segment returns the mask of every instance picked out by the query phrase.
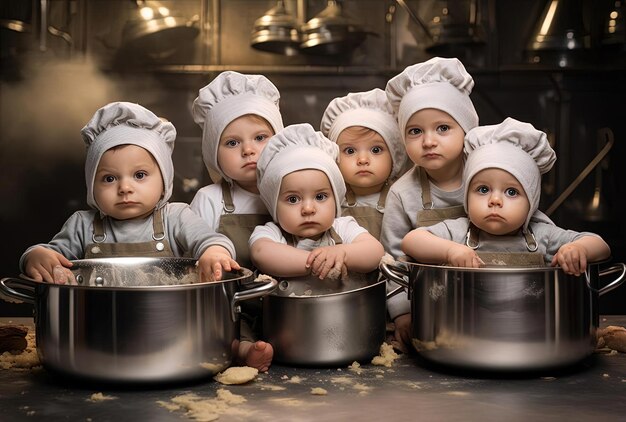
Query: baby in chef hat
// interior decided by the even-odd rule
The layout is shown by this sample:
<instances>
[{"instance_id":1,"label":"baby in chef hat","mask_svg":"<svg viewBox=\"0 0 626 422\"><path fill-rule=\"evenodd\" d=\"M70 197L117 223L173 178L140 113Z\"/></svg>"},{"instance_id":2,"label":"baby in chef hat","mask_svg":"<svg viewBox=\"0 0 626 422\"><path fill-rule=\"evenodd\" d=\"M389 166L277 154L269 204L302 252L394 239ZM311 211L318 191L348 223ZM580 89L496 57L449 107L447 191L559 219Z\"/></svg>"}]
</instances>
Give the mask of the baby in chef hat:
<instances>
[{"instance_id":1,"label":"baby in chef hat","mask_svg":"<svg viewBox=\"0 0 626 422\"><path fill-rule=\"evenodd\" d=\"M347 271L365 273L375 270L384 252L382 245L351 217L341 217L341 203L346 191L344 180L337 164L338 147L308 124L295 124L287 127L270 139L258 162L258 183L260 194L272 217L273 221L255 229L249 241L252 259L256 266L265 273L278 277L299 277L311 274L321 279L342 277Z\"/></svg>"},{"instance_id":2,"label":"baby in chef hat","mask_svg":"<svg viewBox=\"0 0 626 422\"><path fill-rule=\"evenodd\" d=\"M283 128L279 105L280 93L272 82L262 75L244 75L230 70L220 74L206 86L201 89L193 104L192 111L194 120L202 129L202 154L204 162L213 179L222 179L199 190L191 203L191 207L215 230L228 236L235 245L238 263L245 267L251 267L248 248L248 240L255 227L272 220L259 195L257 184L257 162L270 137Z\"/></svg>"},{"instance_id":3,"label":"baby in chef hat","mask_svg":"<svg viewBox=\"0 0 626 422\"><path fill-rule=\"evenodd\" d=\"M395 116L384 91L377 88L366 92L350 93L346 96L333 99L325 110L321 123L321 132L339 146L339 167L345 181L347 192L342 201L342 216L352 216L376 238L380 237L383 215L387 194L392 183L406 170L407 156Z\"/></svg>"},{"instance_id":4,"label":"baby in chef hat","mask_svg":"<svg viewBox=\"0 0 626 422\"><path fill-rule=\"evenodd\" d=\"M404 254L401 247L403 237L416 227L432 225L445 219L464 216L462 176L464 162L463 141L465 134L478 125L479 119L470 96L475 82L460 61L454 58L442 58L436 57L424 62L409 66L399 74L388 81L385 91L398 122L400 132L408 155L414 166L392 185L387 196L380 239L386 250L396 259ZM401 342L410 345L410 303L405 292L390 298L387 302L388 311L395 324L395 338ZM390 281L388 288L393 289L399 287Z\"/></svg>"},{"instance_id":5,"label":"baby in chef hat","mask_svg":"<svg viewBox=\"0 0 626 422\"><path fill-rule=\"evenodd\" d=\"M211 229L227 236L234 244L239 265L252 269L248 246L248 241L255 227L272 220L259 195L257 184L257 161L269 138L284 127L279 108L280 93L272 81L261 75L245 75L230 70L220 74L206 86L199 90L198 96L193 103L192 112L194 120L202 129L202 156L208 171L215 183L202 188L196 194L191 203L191 208L202 217ZM259 300L247 300L242 305L239 356L240 362L266 372L274 354L270 344L256 340L260 333L261 306Z\"/></svg>"},{"instance_id":6,"label":"baby in chef hat","mask_svg":"<svg viewBox=\"0 0 626 422\"><path fill-rule=\"evenodd\" d=\"M541 175L549 171L556 160L555 153L549 144L545 133L536 129L530 124L508 118L499 124L478 127L470 131L465 138L465 149L468 154L463 174L465 195L464 206L468 214L468 218L450 219L429 227L418 228L407 235L402 244L404 252L421 262L474 268L495 265L540 266L547 264L560 267L568 274L579 275L585 271L587 263L609 258L611 249L598 235L586 232L581 233L557 227L543 214L538 210L541 186Z\"/></svg>"},{"instance_id":7,"label":"baby in chef hat","mask_svg":"<svg viewBox=\"0 0 626 422\"><path fill-rule=\"evenodd\" d=\"M172 193L174 169L171 156L176 135L174 126L140 105L126 102L113 102L99 109L81 132L87 151L85 170L88 204L94 209L75 212L65 223L60 232L47 244L38 244L27 249L20 259L20 268L27 275L39 281L62 283L73 282L71 259L129 256L181 257L187 254L196 257L201 281L220 280L224 272L241 268L233 259L235 252L232 242L225 236L214 232L186 204L168 202Z\"/></svg>"}]
</instances>

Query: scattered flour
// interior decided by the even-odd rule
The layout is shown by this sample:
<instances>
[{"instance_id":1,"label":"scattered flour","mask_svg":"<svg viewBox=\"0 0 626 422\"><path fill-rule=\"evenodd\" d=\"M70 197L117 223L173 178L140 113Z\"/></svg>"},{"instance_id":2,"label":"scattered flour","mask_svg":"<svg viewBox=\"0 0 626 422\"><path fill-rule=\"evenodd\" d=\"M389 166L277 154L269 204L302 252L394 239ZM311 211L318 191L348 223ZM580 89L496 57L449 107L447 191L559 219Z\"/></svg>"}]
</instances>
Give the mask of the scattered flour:
<instances>
[{"instance_id":1,"label":"scattered flour","mask_svg":"<svg viewBox=\"0 0 626 422\"><path fill-rule=\"evenodd\" d=\"M157 401L158 404L170 411L182 410L186 411L185 415L199 421L212 421L218 419L221 415L226 413L247 416L251 416L251 412L245 410L240 407L231 407L234 405L238 405L247 401L243 396L233 394L225 389L218 389L216 398L212 398L202 397L192 393L185 394L173 397L169 402Z\"/></svg>"},{"instance_id":2,"label":"scattered flour","mask_svg":"<svg viewBox=\"0 0 626 422\"><path fill-rule=\"evenodd\" d=\"M310 393L313 395L326 395L329 393L324 388L318 387L312 387Z\"/></svg>"}]
</instances>

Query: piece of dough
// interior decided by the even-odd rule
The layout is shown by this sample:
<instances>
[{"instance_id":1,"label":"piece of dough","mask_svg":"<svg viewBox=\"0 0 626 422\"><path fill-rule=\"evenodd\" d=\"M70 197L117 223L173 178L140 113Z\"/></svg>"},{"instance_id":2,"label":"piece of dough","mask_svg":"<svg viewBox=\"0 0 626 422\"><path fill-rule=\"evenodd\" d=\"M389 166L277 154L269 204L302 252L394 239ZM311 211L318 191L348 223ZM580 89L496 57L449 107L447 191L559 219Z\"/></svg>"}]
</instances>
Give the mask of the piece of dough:
<instances>
[{"instance_id":1,"label":"piece of dough","mask_svg":"<svg viewBox=\"0 0 626 422\"><path fill-rule=\"evenodd\" d=\"M258 369L246 366L241 367L230 367L224 371L218 374L214 378L215 380L223 384L229 385L238 384L244 384L248 382L253 380L258 374Z\"/></svg>"}]
</instances>

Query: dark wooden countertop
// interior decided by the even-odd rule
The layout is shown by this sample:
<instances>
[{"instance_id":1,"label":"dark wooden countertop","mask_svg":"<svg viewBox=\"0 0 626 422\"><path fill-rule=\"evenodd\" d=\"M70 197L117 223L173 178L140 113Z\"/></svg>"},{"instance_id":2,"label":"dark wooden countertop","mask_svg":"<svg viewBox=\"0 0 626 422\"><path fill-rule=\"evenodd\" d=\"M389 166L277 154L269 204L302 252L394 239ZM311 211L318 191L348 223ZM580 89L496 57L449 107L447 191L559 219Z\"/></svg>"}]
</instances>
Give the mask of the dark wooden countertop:
<instances>
[{"instance_id":1,"label":"dark wooden countertop","mask_svg":"<svg viewBox=\"0 0 626 422\"><path fill-rule=\"evenodd\" d=\"M227 387L210 379L190 385L144 387L140 388L127 386L110 387L72 382L43 370L19 372L12 370L0 370L0 420L139 421L178 421L190 418L181 410L170 411L156 402L161 401L169 402L175 396L192 393L210 400L215 398L218 389L225 389L246 399L245 403L227 406L228 410L219 416L219 421L344 421L348 420L389 421L419 420L432 421L478 420L482 421L575 420L609 421L626 419L626 354L596 354L578 366L565 370L517 376L485 376L440 372L420 366L413 357L403 356L390 368L364 364L360 375L346 368L311 369L273 365L268 374L262 374L251 384ZM601 325L626 325L626 316L601 316ZM102 393L116 399L98 402L89 400L93 393ZM314 386L327 390L327 395L311 395ZM292 383L294 375L302 379L301 383ZM11 318L0 318L0 322L8 322ZM24 322L19 318L14 318L13 322Z\"/></svg>"}]
</instances>

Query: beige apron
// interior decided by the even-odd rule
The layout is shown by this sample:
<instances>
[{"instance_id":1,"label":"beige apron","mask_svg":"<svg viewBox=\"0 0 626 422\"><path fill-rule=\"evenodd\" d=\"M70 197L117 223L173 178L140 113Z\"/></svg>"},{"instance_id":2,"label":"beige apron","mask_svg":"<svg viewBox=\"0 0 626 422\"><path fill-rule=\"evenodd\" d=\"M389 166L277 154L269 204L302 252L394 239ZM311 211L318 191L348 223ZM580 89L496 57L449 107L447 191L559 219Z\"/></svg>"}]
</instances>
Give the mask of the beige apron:
<instances>
[{"instance_id":1,"label":"beige apron","mask_svg":"<svg viewBox=\"0 0 626 422\"><path fill-rule=\"evenodd\" d=\"M546 265L542 254L537 252L538 246L534 235L529 227L528 232L523 233L524 238L528 252L482 252L476 251L487 267L503 266L526 267L542 267ZM481 245L479 240L480 230L474 225L470 223L466 239L466 245L475 250L482 246L489 250L489 245L484 243ZM518 242L514 239L506 239L508 240L498 241L498 246L501 248L506 245L503 243L510 243L512 247Z\"/></svg>"},{"instance_id":2,"label":"beige apron","mask_svg":"<svg viewBox=\"0 0 626 422\"><path fill-rule=\"evenodd\" d=\"M249 249L248 242L251 235L257 225L263 225L271 220L270 214L234 214L235 208L232 197L230 185L223 178L221 182L223 207L224 213L220 216L218 232L228 237L232 242L235 248L236 254L236 260L240 266L253 270ZM260 338L262 323L261 321L262 309L261 299L244 300L241 305L240 332L240 340L253 342ZM240 286L245 289L247 286Z\"/></svg>"},{"instance_id":3,"label":"beige apron","mask_svg":"<svg viewBox=\"0 0 626 422\"><path fill-rule=\"evenodd\" d=\"M376 207L366 206L356 206L356 196L350 187L346 186L347 190L346 195L347 208L343 208L342 212L342 216L353 216L359 225L368 230L369 233L377 239L380 239L380 235L382 227L382 223L383 215L386 199L391 183L387 181L380 192L379 199Z\"/></svg>"},{"instance_id":4,"label":"beige apron","mask_svg":"<svg viewBox=\"0 0 626 422\"><path fill-rule=\"evenodd\" d=\"M448 219L454 219L467 216L466 215L463 205L434 209L431 195L430 184L426 171L420 167L418 167L422 196L423 210L417 211L417 216L416 227L427 227L438 223Z\"/></svg>"},{"instance_id":5,"label":"beige apron","mask_svg":"<svg viewBox=\"0 0 626 422\"><path fill-rule=\"evenodd\" d=\"M250 237L256 226L263 225L271 220L270 214L234 214L235 209L229 184L223 179L221 183L223 200L223 209L225 214L221 215L217 232L225 235L231 240L235 247L236 253L236 260L240 266L253 270L253 266L251 261L248 243Z\"/></svg>"},{"instance_id":6,"label":"beige apron","mask_svg":"<svg viewBox=\"0 0 626 422\"><path fill-rule=\"evenodd\" d=\"M125 243L105 243L107 236L104 227L103 221L98 212L94 215L93 224L93 233L92 237L93 243L86 245L85 256L86 259L94 258L117 257L173 257L174 255L165 235L162 211L162 207L153 212L153 240L147 242Z\"/></svg>"},{"instance_id":7,"label":"beige apron","mask_svg":"<svg viewBox=\"0 0 626 422\"><path fill-rule=\"evenodd\" d=\"M295 248L297 245L296 236L287 232L281 227L281 232L283 236L286 240L288 245L289 245ZM329 230L331 238L335 243L335 245L338 245L343 243L341 238L337 233L333 227L332 226Z\"/></svg>"}]
</instances>

